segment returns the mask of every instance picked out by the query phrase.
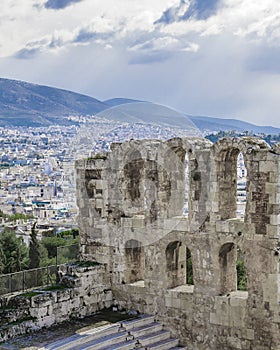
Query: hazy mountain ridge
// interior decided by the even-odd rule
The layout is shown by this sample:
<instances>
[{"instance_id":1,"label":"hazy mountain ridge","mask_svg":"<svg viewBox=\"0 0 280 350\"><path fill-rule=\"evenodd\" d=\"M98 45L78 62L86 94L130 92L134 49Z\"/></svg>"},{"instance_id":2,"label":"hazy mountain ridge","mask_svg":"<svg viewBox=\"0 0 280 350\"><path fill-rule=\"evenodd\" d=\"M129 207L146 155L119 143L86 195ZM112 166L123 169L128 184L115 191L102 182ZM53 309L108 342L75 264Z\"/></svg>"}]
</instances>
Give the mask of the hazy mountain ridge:
<instances>
[{"instance_id":1,"label":"hazy mountain ridge","mask_svg":"<svg viewBox=\"0 0 280 350\"><path fill-rule=\"evenodd\" d=\"M135 103L140 102L145 102L147 101L142 101L133 99L125 98L114 98L110 99L103 101L102 102L111 107L117 106L123 104Z\"/></svg>"},{"instance_id":2,"label":"hazy mountain ridge","mask_svg":"<svg viewBox=\"0 0 280 350\"><path fill-rule=\"evenodd\" d=\"M65 116L74 115L91 115L99 112L109 107L97 99L88 96L72 92L66 90L28 83L20 81L0 78L0 125L25 125L29 126L34 125L45 125L67 123L64 119Z\"/></svg>"},{"instance_id":3,"label":"hazy mountain ridge","mask_svg":"<svg viewBox=\"0 0 280 350\"><path fill-rule=\"evenodd\" d=\"M122 122L137 122L165 124L170 126L172 123L176 127L187 125L182 118L182 114L170 109L170 115L165 113L161 115L161 111L167 110L159 108L159 113L155 111L157 105L150 103L151 109L145 108L145 115L140 111L135 110L136 105L144 105L144 101L137 100L126 98L114 98L102 101L89 96L66 90L41 85L33 84L22 81L0 78L0 126L46 126L54 124L66 125L74 122L67 119L67 116L90 115L94 115L106 110L106 113L98 114L112 120L118 120ZM224 119L201 116L192 116L186 115L186 119L192 122L199 130L211 132L231 130L235 130L240 132L249 131L256 133L276 134L280 133L280 129L269 126L259 126L236 119ZM115 115L115 107L122 105L132 106L122 108L122 114ZM136 117L140 112L141 118ZM130 109L134 111L130 115Z\"/></svg>"},{"instance_id":4,"label":"hazy mountain ridge","mask_svg":"<svg viewBox=\"0 0 280 350\"><path fill-rule=\"evenodd\" d=\"M163 127L178 129L184 129L189 132L189 134L197 135L200 134L199 130L191 120L183 114L164 106L156 104L149 102L136 102L132 103L126 103L120 104L109 109L103 111L98 114L98 117L120 122L137 123L149 124L156 125Z\"/></svg>"},{"instance_id":5,"label":"hazy mountain ridge","mask_svg":"<svg viewBox=\"0 0 280 350\"><path fill-rule=\"evenodd\" d=\"M250 131L257 134L262 134L260 133L269 134L276 134L280 133L280 128L276 128L271 126L260 126L256 125L236 119L231 119L219 118L200 116L189 116L193 123L202 131L209 131L213 132L218 131L229 131L234 130L239 132Z\"/></svg>"}]
</instances>

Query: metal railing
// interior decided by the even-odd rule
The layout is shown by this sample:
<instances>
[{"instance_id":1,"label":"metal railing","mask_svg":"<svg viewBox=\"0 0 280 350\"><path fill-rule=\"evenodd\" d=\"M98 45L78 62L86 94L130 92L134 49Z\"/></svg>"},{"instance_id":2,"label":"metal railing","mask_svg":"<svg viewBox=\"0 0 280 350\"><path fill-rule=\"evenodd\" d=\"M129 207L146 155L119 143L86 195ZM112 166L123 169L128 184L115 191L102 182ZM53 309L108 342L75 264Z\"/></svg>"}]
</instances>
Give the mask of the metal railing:
<instances>
[{"instance_id":1,"label":"metal railing","mask_svg":"<svg viewBox=\"0 0 280 350\"><path fill-rule=\"evenodd\" d=\"M0 275L0 295L3 295L18 292L24 292L28 290L56 284L57 280L57 275L58 267L74 261L78 260L79 245L77 244L57 247L56 258L56 265L52 265L44 267L26 270L18 272L8 274Z\"/></svg>"},{"instance_id":2,"label":"metal railing","mask_svg":"<svg viewBox=\"0 0 280 350\"><path fill-rule=\"evenodd\" d=\"M57 265L52 265L50 266L22 271L9 274L1 275L0 278L0 295L10 294L11 293L29 290L29 289L41 287L49 285L52 285L56 283L57 275Z\"/></svg>"}]
</instances>

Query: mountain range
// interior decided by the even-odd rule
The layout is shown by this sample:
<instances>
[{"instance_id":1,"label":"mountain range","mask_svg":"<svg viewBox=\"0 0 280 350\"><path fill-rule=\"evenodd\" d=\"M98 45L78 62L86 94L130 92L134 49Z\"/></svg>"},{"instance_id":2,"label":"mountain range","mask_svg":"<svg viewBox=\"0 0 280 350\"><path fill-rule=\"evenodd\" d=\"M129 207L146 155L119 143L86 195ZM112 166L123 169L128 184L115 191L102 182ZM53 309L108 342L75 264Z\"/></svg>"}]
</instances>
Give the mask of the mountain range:
<instances>
[{"instance_id":1,"label":"mountain range","mask_svg":"<svg viewBox=\"0 0 280 350\"><path fill-rule=\"evenodd\" d=\"M248 131L255 133L276 134L280 133L280 129L269 126L259 126L236 119L227 119L213 118L206 116L195 116L185 115L166 107L161 106L148 102L124 98L117 98L101 101L92 97L70 91L41 85L33 84L22 81L0 78L0 126L47 126L55 124L66 125L73 123L67 116L89 115L97 115L106 119L117 120L124 122L137 122L148 123L186 128L193 123L201 132L213 132L221 130L235 130L239 132Z\"/></svg>"},{"instance_id":2,"label":"mountain range","mask_svg":"<svg viewBox=\"0 0 280 350\"><path fill-rule=\"evenodd\" d=\"M21 81L5 79L0 78L0 126L45 126L53 124L63 124L67 123L65 117L71 115L89 115L97 113L109 107L95 98L64 90L46 86L33 84Z\"/></svg>"}]
</instances>

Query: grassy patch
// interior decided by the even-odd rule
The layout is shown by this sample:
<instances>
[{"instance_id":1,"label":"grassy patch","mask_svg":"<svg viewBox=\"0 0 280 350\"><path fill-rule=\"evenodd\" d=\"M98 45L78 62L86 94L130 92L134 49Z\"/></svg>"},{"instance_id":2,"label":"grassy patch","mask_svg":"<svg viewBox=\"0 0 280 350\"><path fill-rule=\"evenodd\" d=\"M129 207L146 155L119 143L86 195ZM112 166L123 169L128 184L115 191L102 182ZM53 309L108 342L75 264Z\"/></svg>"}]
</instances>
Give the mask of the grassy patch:
<instances>
[{"instance_id":1,"label":"grassy patch","mask_svg":"<svg viewBox=\"0 0 280 350\"><path fill-rule=\"evenodd\" d=\"M106 160L107 158L107 156L103 154L99 153L98 153L92 157L89 157L85 160L89 161L99 159Z\"/></svg>"},{"instance_id":2,"label":"grassy patch","mask_svg":"<svg viewBox=\"0 0 280 350\"><path fill-rule=\"evenodd\" d=\"M39 294L41 294L41 292L37 291L31 291L29 292L28 292L18 295L18 297L30 298Z\"/></svg>"},{"instance_id":3,"label":"grassy patch","mask_svg":"<svg viewBox=\"0 0 280 350\"><path fill-rule=\"evenodd\" d=\"M44 291L50 291L63 290L68 289L70 288L66 286L61 284L57 284L59 285L51 285L46 287L41 290Z\"/></svg>"}]
</instances>

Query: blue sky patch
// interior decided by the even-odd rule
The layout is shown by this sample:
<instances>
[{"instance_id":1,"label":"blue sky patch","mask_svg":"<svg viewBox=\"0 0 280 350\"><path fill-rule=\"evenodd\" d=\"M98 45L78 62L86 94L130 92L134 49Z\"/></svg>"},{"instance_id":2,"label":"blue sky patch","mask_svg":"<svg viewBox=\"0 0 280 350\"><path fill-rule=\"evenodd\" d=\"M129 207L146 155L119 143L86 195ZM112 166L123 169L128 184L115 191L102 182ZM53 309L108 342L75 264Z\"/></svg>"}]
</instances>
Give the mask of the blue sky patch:
<instances>
[{"instance_id":1,"label":"blue sky patch","mask_svg":"<svg viewBox=\"0 0 280 350\"><path fill-rule=\"evenodd\" d=\"M49 0L44 4L45 8L50 9L63 9L69 6L74 3L77 3L82 1L84 0Z\"/></svg>"}]
</instances>

